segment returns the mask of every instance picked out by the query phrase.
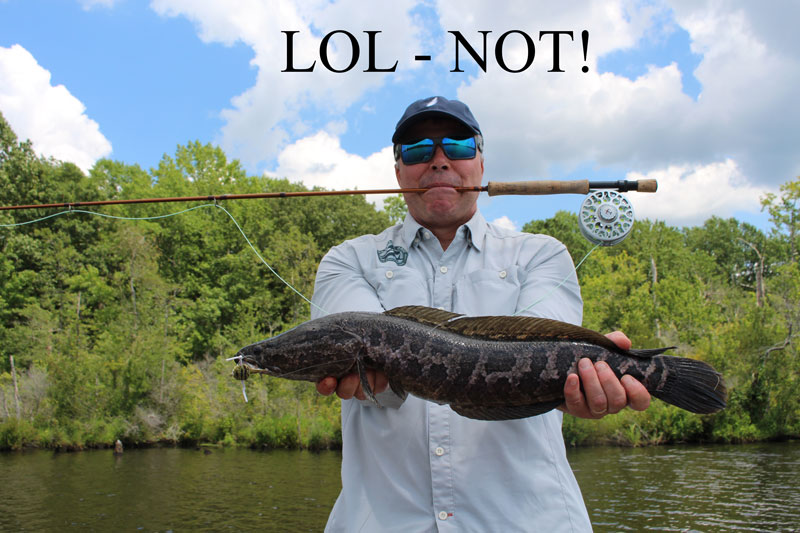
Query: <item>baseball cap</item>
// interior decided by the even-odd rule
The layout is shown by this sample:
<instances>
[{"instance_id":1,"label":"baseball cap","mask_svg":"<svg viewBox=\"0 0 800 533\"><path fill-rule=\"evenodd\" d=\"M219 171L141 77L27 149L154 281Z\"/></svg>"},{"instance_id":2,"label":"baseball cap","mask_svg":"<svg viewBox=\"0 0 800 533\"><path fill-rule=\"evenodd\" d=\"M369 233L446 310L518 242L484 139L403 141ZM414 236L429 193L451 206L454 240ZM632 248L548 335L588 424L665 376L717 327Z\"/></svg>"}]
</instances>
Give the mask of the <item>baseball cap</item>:
<instances>
[{"instance_id":1,"label":"baseball cap","mask_svg":"<svg viewBox=\"0 0 800 533\"><path fill-rule=\"evenodd\" d=\"M403 136L410 126L422 119L436 116L452 118L460 122L476 134L481 134L479 125L467 105L457 100L450 100L441 96L434 96L414 101L407 109L397 124L392 139L393 144L403 141Z\"/></svg>"}]
</instances>

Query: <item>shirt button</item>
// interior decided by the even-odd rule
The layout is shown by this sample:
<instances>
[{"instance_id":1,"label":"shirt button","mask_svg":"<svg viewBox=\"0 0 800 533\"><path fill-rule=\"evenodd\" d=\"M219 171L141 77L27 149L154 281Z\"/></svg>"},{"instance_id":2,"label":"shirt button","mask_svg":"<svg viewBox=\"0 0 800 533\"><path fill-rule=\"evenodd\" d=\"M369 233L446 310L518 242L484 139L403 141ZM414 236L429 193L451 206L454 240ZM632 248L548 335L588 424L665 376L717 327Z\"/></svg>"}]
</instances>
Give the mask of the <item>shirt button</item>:
<instances>
[{"instance_id":1,"label":"shirt button","mask_svg":"<svg viewBox=\"0 0 800 533\"><path fill-rule=\"evenodd\" d=\"M444 453L444 449L441 447L437 447L435 450L435 454L438 456L442 456Z\"/></svg>"},{"instance_id":2,"label":"shirt button","mask_svg":"<svg viewBox=\"0 0 800 533\"><path fill-rule=\"evenodd\" d=\"M387 271L386 271L385 275L387 279L389 279L393 278L393 271L389 271L391 270Z\"/></svg>"},{"instance_id":3,"label":"shirt button","mask_svg":"<svg viewBox=\"0 0 800 533\"><path fill-rule=\"evenodd\" d=\"M503 270L499 272L499 276L501 279L505 279L507 276L507 272L504 270Z\"/></svg>"},{"instance_id":4,"label":"shirt button","mask_svg":"<svg viewBox=\"0 0 800 533\"><path fill-rule=\"evenodd\" d=\"M423 232L423 237L426 241L427 240L430 238L430 233L426 232Z\"/></svg>"},{"instance_id":5,"label":"shirt button","mask_svg":"<svg viewBox=\"0 0 800 533\"><path fill-rule=\"evenodd\" d=\"M440 271L442 274L446 274L448 270L447 266L442 266L440 267Z\"/></svg>"},{"instance_id":6,"label":"shirt button","mask_svg":"<svg viewBox=\"0 0 800 533\"><path fill-rule=\"evenodd\" d=\"M438 518L441 520L446 520L448 516L448 513L445 511L440 511L438 515Z\"/></svg>"}]
</instances>

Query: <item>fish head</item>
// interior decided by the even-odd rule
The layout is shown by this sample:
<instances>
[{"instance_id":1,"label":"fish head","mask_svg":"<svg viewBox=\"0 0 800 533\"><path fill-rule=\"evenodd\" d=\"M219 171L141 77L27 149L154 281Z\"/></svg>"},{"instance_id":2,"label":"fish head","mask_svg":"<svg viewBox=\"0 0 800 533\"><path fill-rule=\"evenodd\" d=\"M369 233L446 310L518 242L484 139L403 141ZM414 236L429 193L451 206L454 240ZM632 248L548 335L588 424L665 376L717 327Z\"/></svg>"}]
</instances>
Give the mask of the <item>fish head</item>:
<instances>
[{"instance_id":1,"label":"fish head","mask_svg":"<svg viewBox=\"0 0 800 533\"><path fill-rule=\"evenodd\" d=\"M289 362L286 357L282 355L281 351L272 349L268 346L269 339L243 347L237 354L235 359L244 365L254 369L258 369L260 373L264 373L278 377L286 373L289 366Z\"/></svg>"},{"instance_id":2,"label":"fish head","mask_svg":"<svg viewBox=\"0 0 800 533\"><path fill-rule=\"evenodd\" d=\"M355 363L355 358L362 344L356 335L348 332L326 317L304 323L290 330L273 337L244 347L238 352L236 359L259 373L264 373L277 377L298 380L317 381L326 376L340 376L349 371Z\"/></svg>"}]
</instances>

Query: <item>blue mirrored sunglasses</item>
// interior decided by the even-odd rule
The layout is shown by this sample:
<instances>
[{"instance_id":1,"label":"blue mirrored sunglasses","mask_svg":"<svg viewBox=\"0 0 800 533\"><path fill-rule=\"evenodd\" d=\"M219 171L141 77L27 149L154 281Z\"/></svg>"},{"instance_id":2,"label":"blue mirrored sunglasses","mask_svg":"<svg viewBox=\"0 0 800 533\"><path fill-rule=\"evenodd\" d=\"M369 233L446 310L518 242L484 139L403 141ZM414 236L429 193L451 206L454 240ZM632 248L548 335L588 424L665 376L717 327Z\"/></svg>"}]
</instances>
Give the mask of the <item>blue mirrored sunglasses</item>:
<instances>
[{"instance_id":1,"label":"blue mirrored sunglasses","mask_svg":"<svg viewBox=\"0 0 800 533\"><path fill-rule=\"evenodd\" d=\"M410 165L427 162L432 159L436 146L441 146L447 158L453 160L473 159L476 155L477 149L475 137L471 137L464 139L455 139L448 137L442 137L438 138L427 138L411 144L401 144L400 149L401 157L404 164Z\"/></svg>"}]
</instances>

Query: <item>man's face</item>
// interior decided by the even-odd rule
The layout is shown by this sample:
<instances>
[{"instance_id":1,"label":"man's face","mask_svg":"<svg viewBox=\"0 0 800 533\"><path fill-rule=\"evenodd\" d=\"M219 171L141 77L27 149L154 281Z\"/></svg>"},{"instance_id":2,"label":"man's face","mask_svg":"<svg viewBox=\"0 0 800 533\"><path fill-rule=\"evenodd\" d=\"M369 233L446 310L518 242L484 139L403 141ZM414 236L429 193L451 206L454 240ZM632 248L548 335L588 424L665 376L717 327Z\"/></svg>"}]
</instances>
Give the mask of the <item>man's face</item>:
<instances>
[{"instance_id":1,"label":"man's face","mask_svg":"<svg viewBox=\"0 0 800 533\"><path fill-rule=\"evenodd\" d=\"M454 229L465 223L474 215L479 192L456 192L452 187L471 187L480 186L484 168L480 152L475 158L467 160L451 160L447 158L441 146L436 146L433 157L429 161L408 166L399 160L396 167L396 177L401 188L428 188L425 193L403 193L409 212L420 224L430 229L449 228ZM463 138L472 134L461 123L452 119L437 118L420 121L410 128L406 136L407 140L450 136Z\"/></svg>"}]
</instances>

